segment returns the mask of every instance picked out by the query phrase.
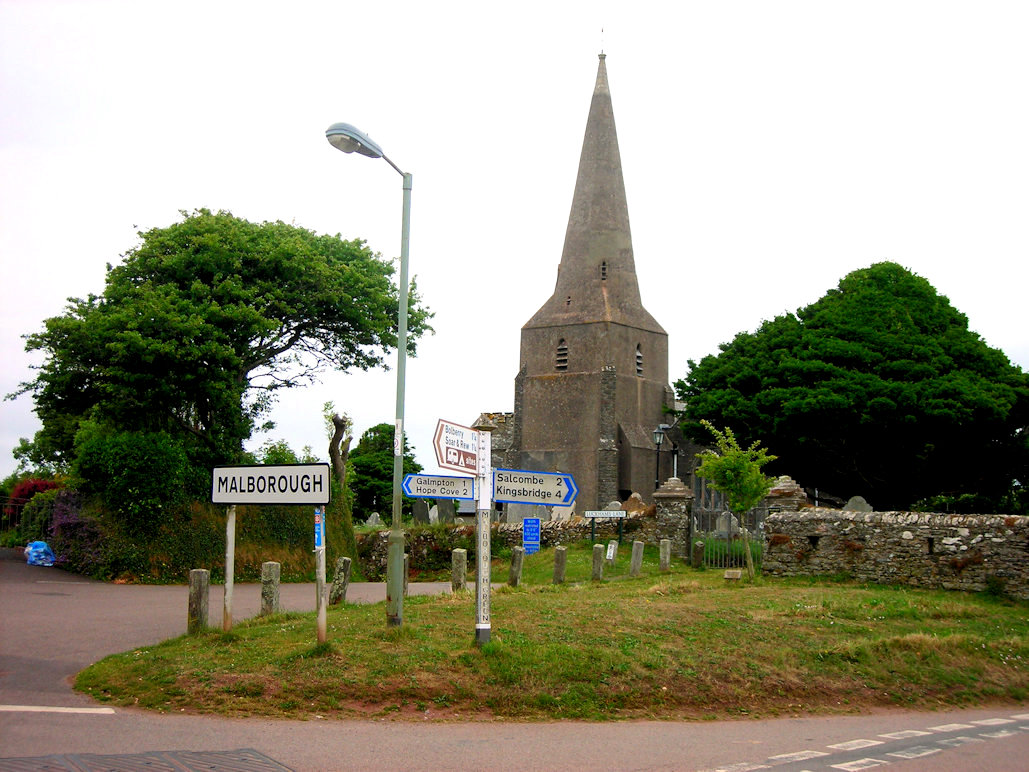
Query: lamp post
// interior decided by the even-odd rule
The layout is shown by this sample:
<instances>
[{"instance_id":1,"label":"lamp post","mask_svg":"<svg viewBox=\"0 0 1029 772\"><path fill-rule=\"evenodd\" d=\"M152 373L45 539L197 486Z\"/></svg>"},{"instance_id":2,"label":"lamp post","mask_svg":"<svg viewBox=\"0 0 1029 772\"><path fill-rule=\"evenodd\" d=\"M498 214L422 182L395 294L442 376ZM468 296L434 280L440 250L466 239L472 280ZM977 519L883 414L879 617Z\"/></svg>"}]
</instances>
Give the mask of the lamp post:
<instances>
[{"instance_id":1,"label":"lamp post","mask_svg":"<svg viewBox=\"0 0 1029 772\"><path fill-rule=\"evenodd\" d=\"M660 424L652 433L652 438L655 445L656 452L655 459L655 492L660 486L660 452L661 446L665 438L665 430L670 427L666 424Z\"/></svg>"},{"instance_id":2,"label":"lamp post","mask_svg":"<svg viewBox=\"0 0 1029 772\"><path fill-rule=\"evenodd\" d=\"M404 432L404 411L407 344L409 242L412 175L404 172L386 156L377 144L350 124L334 123L326 131L326 138L332 146L346 153L356 152L371 158L382 158L403 177L403 202L400 275L399 280L396 401L392 498L392 519L388 542L387 573L387 625L391 627L402 626L403 602L404 536L401 526Z\"/></svg>"}]
</instances>

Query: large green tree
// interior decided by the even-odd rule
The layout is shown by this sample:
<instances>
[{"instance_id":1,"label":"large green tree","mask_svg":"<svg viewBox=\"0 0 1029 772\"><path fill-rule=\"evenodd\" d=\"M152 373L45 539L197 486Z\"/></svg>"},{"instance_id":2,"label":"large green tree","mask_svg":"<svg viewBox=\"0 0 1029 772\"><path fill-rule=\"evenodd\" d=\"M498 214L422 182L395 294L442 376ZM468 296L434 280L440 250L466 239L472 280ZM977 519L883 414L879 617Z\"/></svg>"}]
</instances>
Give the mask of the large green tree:
<instances>
[{"instance_id":1,"label":"large green tree","mask_svg":"<svg viewBox=\"0 0 1029 772\"><path fill-rule=\"evenodd\" d=\"M397 288L393 282L394 267L358 240L348 241L280 222L252 223L227 213L201 210L183 214L181 222L139 234L141 241L116 267L108 266L104 293L70 301L65 314L45 320L43 331L27 336L27 349L46 355L37 375L15 394L31 393L44 428L18 451L30 462L53 462L65 466L74 456L74 437L87 419L120 431L165 432L181 443L197 466L233 462L266 412L276 389L305 385L326 368L345 370L383 366L388 352L397 345ZM429 316L413 286L409 304L410 351L427 328Z\"/></svg>"},{"instance_id":2,"label":"large green tree","mask_svg":"<svg viewBox=\"0 0 1029 772\"><path fill-rule=\"evenodd\" d=\"M925 280L896 264L885 262L851 273L816 303L764 323L755 333L742 333L699 362L690 361L688 375L675 384L679 398L685 402L683 429L699 442L707 438L702 419L731 428L741 438L760 437L776 448L779 459L770 469L788 473L808 487L817 487L845 498L861 494L879 509L902 509L927 496L972 494L999 511L1010 506L1010 493L1029 483L1029 376L968 329L968 320Z\"/></svg>"},{"instance_id":3,"label":"large green tree","mask_svg":"<svg viewBox=\"0 0 1029 772\"><path fill-rule=\"evenodd\" d=\"M348 484L354 495L354 511L365 519L373 512L378 512L384 523L389 523L392 515L392 488L394 457L393 453L395 429L393 424L383 423L372 427L363 433L357 445L348 456L353 471ZM418 473L423 469L416 461L405 435L403 453L403 471L405 475ZM409 501L405 501L404 511L409 510Z\"/></svg>"}]
</instances>

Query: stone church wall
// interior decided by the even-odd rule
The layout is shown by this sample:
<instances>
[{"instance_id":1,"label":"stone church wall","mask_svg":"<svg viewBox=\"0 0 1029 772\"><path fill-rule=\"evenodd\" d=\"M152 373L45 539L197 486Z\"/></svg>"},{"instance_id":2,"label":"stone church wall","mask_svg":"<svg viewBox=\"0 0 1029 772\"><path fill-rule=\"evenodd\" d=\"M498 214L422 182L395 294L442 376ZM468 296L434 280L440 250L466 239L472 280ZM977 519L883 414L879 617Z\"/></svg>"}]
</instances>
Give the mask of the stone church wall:
<instances>
[{"instance_id":1,"label":"stone church wall","mask_svg":"<svg viewBox=\"0 0 1029 772\"><path fill-rule=\"evenodd\" d=\"M771 576L848 575L858 581L971 591L995 591L1029 601L1029 517L990 515L954 515L908 512L858 512L818 509L770 514L765 521L765 543L761 570Z\"/></svg>"}]
</instances>

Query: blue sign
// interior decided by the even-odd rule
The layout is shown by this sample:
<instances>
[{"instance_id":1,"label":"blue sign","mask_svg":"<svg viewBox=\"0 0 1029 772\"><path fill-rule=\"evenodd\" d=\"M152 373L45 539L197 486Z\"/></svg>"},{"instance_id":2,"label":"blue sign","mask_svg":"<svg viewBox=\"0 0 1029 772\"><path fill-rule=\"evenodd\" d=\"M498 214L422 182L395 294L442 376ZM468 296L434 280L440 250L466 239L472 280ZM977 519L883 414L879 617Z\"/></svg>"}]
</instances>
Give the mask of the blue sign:
<instances>
[{"instance_id":1,"label":"blue sign","mask_svg":"<svg viewBox=\"0 0 1029 772\"><path fill-rule=\"evenodd\" d=\"M526 554L534 554L540 550L541 540L541 522L540 518L523 518L523 548Z\"/></svg>"},{"instance_id":2,"label":"blue sign","mask_svg":"<svg viewBox=\"0 0 1029 772\"><path fill-rule=\"evenodd\" d=\"M325 516L323 507L318 507L314 509L315 517L315 549L323 548L325 544Z\"/></svg>"},{"instance_id":3,"label":"blue sign","mask_svg":"<svg viewBox=\"0 0 1029 772\"><path fill-rule=\"evenodd\" d=\"M493 477L494 487L493 500L497 502L550 505L554 506L567 506L573 503L578 493L578 488L571 474L565 473L549 473L527 470L495 469Z\"/></svg>"}]
</instances>

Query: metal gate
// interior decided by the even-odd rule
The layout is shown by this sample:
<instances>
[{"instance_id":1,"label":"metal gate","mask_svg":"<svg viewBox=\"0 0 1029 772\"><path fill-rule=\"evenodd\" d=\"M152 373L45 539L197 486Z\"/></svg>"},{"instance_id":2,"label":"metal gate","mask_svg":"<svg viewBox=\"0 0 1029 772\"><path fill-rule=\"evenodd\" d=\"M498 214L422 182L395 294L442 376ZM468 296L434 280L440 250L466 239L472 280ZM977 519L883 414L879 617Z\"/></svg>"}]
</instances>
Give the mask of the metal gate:
<instances>
[{"instance_id":1,"label":"metal gate","mask_svg":"<svg viewBox=\"0 0 1029 772\"><path fill-rule=\"evenodd\" d=\"M754 508L739 518L727 510L723 494L709 487L703 478L694 478L694 496L691 544L696 546L699 542L703 542L702 561L705 566L719 568L746 568L746 546L748 542L754 565L760 567L764 532L764 520L768 513L768 508Z\"/></svg>"}]
</instances>

